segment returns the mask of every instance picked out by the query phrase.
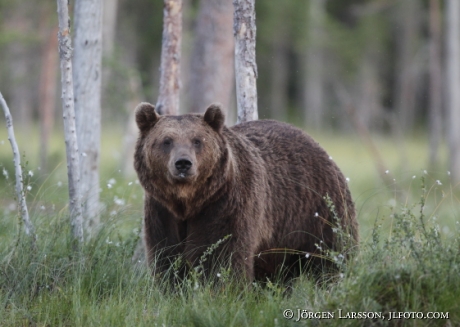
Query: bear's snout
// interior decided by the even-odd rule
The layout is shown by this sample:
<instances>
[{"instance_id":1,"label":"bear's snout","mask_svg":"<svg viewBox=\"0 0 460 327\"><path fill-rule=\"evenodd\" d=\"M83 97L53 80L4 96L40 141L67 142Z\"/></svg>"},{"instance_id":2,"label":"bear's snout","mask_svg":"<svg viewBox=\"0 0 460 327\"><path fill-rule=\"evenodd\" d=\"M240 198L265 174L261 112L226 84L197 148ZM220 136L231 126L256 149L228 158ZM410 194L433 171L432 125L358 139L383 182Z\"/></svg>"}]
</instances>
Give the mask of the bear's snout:
<instances>
[{"instance_id":1,"label":"bear's snout","mask_svg":"<svg viewBox=\"0 0 460 327\"><path fill-rule=\"evenodd\" d=\"M189 159L185 158L180 158L175 162L175 166L177 170L180 174L183 174L189 171L192 166L192 162Z\"/></svg>"}]
</instances>

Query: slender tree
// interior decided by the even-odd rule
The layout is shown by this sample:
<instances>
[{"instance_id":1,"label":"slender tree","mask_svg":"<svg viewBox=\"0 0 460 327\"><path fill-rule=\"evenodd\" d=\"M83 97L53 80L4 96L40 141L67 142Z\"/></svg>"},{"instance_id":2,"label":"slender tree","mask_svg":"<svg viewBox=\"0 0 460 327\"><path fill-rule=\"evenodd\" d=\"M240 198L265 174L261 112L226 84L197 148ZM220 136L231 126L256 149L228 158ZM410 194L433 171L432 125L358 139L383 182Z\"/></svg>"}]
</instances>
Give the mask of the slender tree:
<instances>
[{"instance_id":1,"label":"slender tree","mask_svg":"<svg viewBox=\"0 0 460 327\"><path fill-rule=\"evenodd\" d=\"M456 186L460 181L460 130L459 126L460 120L460 2L457 0L447 0L445 8L446 22L446 81L447 94L446 104L448 115L448 135L450 155L450 168L452 181Z\"/></svg>"},{"instance_id":2,"label":"slender tree","mask_svg":"<svg viewBox=\"0 0 460 327\"><path fill-rule=\"evenodd\" d=\"M257 94L257 87L256 83L257 75L257 69L255 49L256 41L255 6L255 0L233 0L235 13L234 14L235 57L235 66L236 88L238 115L237 113L237 123L258 119Z\"/></svg>"},{"instance_id":3,"label":"slender tree","mask_svg":"<svg viewBox=\"0 0 460 327\"><path fill-rule=\"evenodd\" d=\"M49 141L54 122L54 116L56 104L55 102L57 87L57 78L58 70L57 66L58 58L58 54L56 50L57 46L57 40L56 36L57 32L57 28L45 30L47 40L42 53L42 60L40 76L39 99L40 134L40 166L43 171L47 172L47 163L49 147Z\"/></svg>"},{"instance_id":4,"label":"slender tree","mask_svg":"<svg viewBox=\"0 0 460 327\"><path fill-rule=\"evenodd\" d=\"M29 217L29 215L24 192L23 178L19 150L15 137L13 125L13 119L7 104L0 91L0 103L2 106L4 112L8 134L8 138L10 142L12 148L14 160L15 172L15 185L16 193L24 226L25 234L33 238L32 239L35 244L36 238L33 225Z\"/></svg>"},{"instance_id":5,"label":"slender tree","mask_svg":"<svg viewBox=\"0 0 460 327\"><path fill-rule=\"evenodd\" d=\"M190 69L191 70L188 88L188 112L199 112L205 110L210 103L220 102L226 110L229 106L231 94L233 87L233 80L234 72L233 68L234 46L234 40L232 36L233 18L233 11L232 0L201 0L196 21L196 32L193 47Z\"/></svg>"},{"instance_id":6,"label":"slender tree","mask_svg":"<svg viewBox=\"0 0 460 327\"><path fill-rule=\"evenodd\" d=\"M78 145L80 153L80 162L81 192L83 205L84 231L89 234L99 225L99 168L101 121L101 79L102 73L101 69L102 47L102 0L78 0L75 2L74 17L75 36L74 41L73 73L76 121Z\"/></svg>"},{"instance_id":7,"label":"slender tree","mask_svg":"<svg viewBox=\"0 0 460 327\"><path fill-rule=\"evenodd\" d=\"M58 35L61 75L62 95L64 128L64 132L66 148L67 166L69 194L69 206L72 238L79 243L83 243L83 228L82 207L80 185L80 162L76 131L72 71L72 51L70 31L70 19L68 11L68 0L57 0L59 27ZM77 243L74 243L74 247L77 247Z\"/></svg>"},{"instance_id":8,"label":"slender tree","mask_svg":"<svg viewBox=\"0 0 460 327\"><path fill-rule=\"evenodd\" d=\"M314 1L309 1L308 10L308 41L306 67L305 109L305 122L307 126L311 126L319 128L323 122L323 56L324 58L322 44L324 38L324 34L325 0L316 0Z\"/></svg>"},{"instance_id":9,"label":"slender tree","mask_svg":"<svg viewBox=\"0 0 460 327\"><path fill-rule=\"evenodd\" d=\"M395 102L395 109L398 114L399 122L403 130L412 128L415 120L416 100L416 95L417 83L421 74L422 65L416 65L416 59L417 43L420 33L421 1L406 0L399 2L396 13L397 19L397 23L400 27L396 32L397 43L396 52L397 58L395 75L396 79L394 84Z\"/></svg>"},{"instance_id":10,"label":"slender tree","mask_svg":"<svg viewBox=\"0 0 460 327\"><path fill-rule=\"evenodd\" d=\"M156 110L161 114L179 114L179 108L180 74L180 56L182 25L182 0L164 0L162 48L161 53L161 70L159 95L156 106Z\"/></svg>"},{"instance_id":11,"label":"slender tree","mask_svg":"<svg viewBox=\"0 0 460 327\"><path fill-rule=\"evenodd\" d=\"M429 112L429 130L430 140L429 163L431 168L437 167L438 161L438 150L442 136L442 86L441 49L441 21L440 4L439 0L430 0L429 7L429 29L430 33L429 50L430 95Z\"/></svg>"}]
</instances>

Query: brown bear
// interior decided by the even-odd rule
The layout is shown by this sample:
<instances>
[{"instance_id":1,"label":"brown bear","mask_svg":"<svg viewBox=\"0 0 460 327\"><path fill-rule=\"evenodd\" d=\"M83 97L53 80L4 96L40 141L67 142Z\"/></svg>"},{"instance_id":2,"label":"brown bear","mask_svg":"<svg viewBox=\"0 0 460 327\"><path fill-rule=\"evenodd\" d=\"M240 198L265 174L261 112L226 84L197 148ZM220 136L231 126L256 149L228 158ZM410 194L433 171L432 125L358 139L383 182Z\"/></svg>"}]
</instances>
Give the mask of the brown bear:
<instances>
[{"instance_id":1,"label":"brown bear","mask_svg":"<svg viewBox=\"0 0 460 327\"><path fill-rule=\"evenodd\" d=\"M164 272L178 255L183 256L190 266L197 265L202 255L210 246L231 235L223 244L214 249L213 257L228 261L233 272L249 281L264 279L279 273L282 267L293 272L301 261L311 262L332 253L341 258L347 257L343 238L350 238L352 246L358 242L358 229L353 202L345 178L330 156L308 135L301 130L285 123L269 120L250 121L230 127L224 126L224 115L218 105L211 105L204 114L190 114L175 116L159 116L150 103L140 103L136 109L136 121L140 131L135 152L135 167L141 184L145 191L145 216L144 221L146 254L149 262L156 272ZM211 270L216 260L206 260L205 271Z\"/></svg>"}]
</instances>

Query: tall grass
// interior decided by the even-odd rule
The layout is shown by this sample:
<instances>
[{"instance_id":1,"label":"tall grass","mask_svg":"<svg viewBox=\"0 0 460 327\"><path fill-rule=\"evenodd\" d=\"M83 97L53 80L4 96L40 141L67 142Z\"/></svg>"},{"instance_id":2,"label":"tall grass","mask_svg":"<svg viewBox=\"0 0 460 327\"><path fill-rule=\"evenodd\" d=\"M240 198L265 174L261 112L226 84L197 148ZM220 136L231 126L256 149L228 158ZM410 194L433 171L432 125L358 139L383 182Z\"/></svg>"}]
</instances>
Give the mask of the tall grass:
<instances>
[{"instance_id":1,"label":"tall grass","mask_svg":"<svg viewBox=\"0 0 460 327\"><path fill-rule=\"evenodd\" d=\"M87 243L80 254L73 253L69 239L70 232L65 201L66 187L61 181L61 172L55 172L43 180L37 178L37 170L30 168L35 174L27 176L31 189L28 195L31 216L37 230L38 240L34 249L20 230L13 203L12 186L0 175L0 268L0 326L300 326L460 326L460 204L457 187L448 185L446 173L426 174L418 167L413 171L390 167L397 171L395 185L403 192L381 188L373 176L372 165L358 170L352 168L359 156L353 152L349 161L338 162L347 175L357 205L362 239L359 252L325 283L318 283L316 278L305 273L288 285L276 280L260 281L249 287L243 287L231 277L231 271L223 269L214 282L204 282L200 275L190 275L173 288L162 278L154 277L142 262L132 262L138 244L142 209L142 191L134 178L125 180L114 165L105 166L102 181L102 226L95 237ZM397 313L444 313L443 319L396 319ZM346 156L345 148L353 149L353 142L345 143L331 153L335 158ZM353 315L374 313L373 318L338 319ZM288 319L283 316L284 310L292 310L293 317Z\"/></svg>"}]
</instances>

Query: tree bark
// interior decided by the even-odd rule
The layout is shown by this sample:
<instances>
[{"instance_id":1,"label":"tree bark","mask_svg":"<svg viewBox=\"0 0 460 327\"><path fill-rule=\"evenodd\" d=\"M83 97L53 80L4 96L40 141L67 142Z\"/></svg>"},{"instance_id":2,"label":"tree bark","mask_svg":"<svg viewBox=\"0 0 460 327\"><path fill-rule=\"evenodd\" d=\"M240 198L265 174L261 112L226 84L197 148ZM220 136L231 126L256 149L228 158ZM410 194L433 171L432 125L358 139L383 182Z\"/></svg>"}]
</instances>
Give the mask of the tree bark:
<instances>
[{"instance_id":1,"label":"tree bark","mask_svg":"<svg viewBox=\"0 0 460 327\"><path fill-rule=\"evenodd\" d=\"M15 188L21 215L23 222L26 235L32 238L34 245L36 240L36 236L34 230L31 220L30 220L24 192L23 178L21 165L20 160L20 154L18 146L15 137L13 125L13 119L11 115L10 111L4 98L0 91L0 103L2 106L5 115L6 123L8 134L8 138L10 142L12 148L14 161L15 171Z\"/></svg>"},{"instance_id":2,"label":"tree bark","mask_svg":"<svg viewBox=\"0 0 460 327\"><path fill-rule=\"evenodd\" d=\"M99 224L99 166L101 123L101 82L102 34L102 0L77 0L75 4L74 19L75 36L74 41L73 73L77 135L80 154L80 161L81 193L83 204L84 230L88 235L94 232Z\"/></svg>"},{"instance_id":3,"label":"tree bark","mask_svg":"<svg viewBox=\"0 0 460 327\"><path fill-rule=\"evenodd\" d=\"M441 23L440 4L439 0L430 0L429 19L430 40L429 43L429 61L430 83L429 122L430 149L429 152L429 165L431 169L435 168L438 164L438 150L442 137L442 86L441 49Z\"/></svg>"},{"instance_id":4,"label":"tree bark","mask_svg":"<svg viewBox=\"0 0 460 327\"><path fill-rule=\"evenodd\" d=\"M460 2L457 0L447 0L445 8L446 12L446 79L446 91L447 95L446 104L448 112L448 132L450 160L450 166L451 178L454 185L460 184L460 130L459 126L460 118Z\"/></svg>"},{"instance_id":5,"label":"tree bark","mask_svg":"<svg viewBox=\"0 0 460 327\"><path fill-rule=\"evenodd\" d=\"M102 44L103 57L108 58L112 56L114 48L116 27L117 20L118 4L118 0L103 0L103 9L102 40Z\"/></svg>"},{"instance_id":6,"label":"tree bark","mask_svg":"<svg viewBox=\"0 0 460 327\"><path fill-rule=\"evenodd\" d=\"M289 46L292 41L289 34L289 27L286 23L286 20L289 16L289 12L287 6L276 6L273 10L277 10L274 12L274 23L276 27L275 31L270 37L272 40L272 49L271 47L272 59L270 62L271 69L269 102L268 105L271 118L282 121L286 119L289 103L288 95L289 83Z\"/></svg>"},{"instance_id":7,"label":"tree bark","mask_svg":"<svg viewBox=\"0 0 460 327\"><path fill-rule=\"evenodd\" d=\"M188 112L202 112L206 109L208 105L214 102L220 102L226 110L228 109L233 85L233 78L234 40L232 36L233 26L233 11L232 0L201 0L196 21L196 32L190 67L191 71L188 88Z\"/></svg>"},{"instance_id":8,"label":"tree bark","mask_svg":"<svg viewBox=\"0 0 460 327\"><path fill-rule=\"evenodd\" d=\"M80 243L83 243L83 223L81 202L80 179L80 162L76 131L74 103L73 83L72 74L72 52L70 32L70 18L68 12L68 0L57 0L59 27L58 38L59 42L62 94L64 130L66 149L69 195L69 205L71 229L71 233L74 240ZM74 249L78 244L74 242Z\"/></svg>"},{"instance_id":9,"label":"tree bark","mask_svg":"<svg viewBox=\"0 0 460 327\"><path fill-rule=\"evenodd\" d=\"M40 136L40 166L43 172L47 172L47 163L49 147L49 139L54 123L55 103L57 83L57 66L58 58L56 50L58 44L56 36L57 32L57 28L54 28L48 31L48 38L42 54L42 61L40 78L39 95Z\"/></svg>"},{"instance_id":10,"label":"tree bark","mask_svg":"<svg viewBox=\"0 0 460 327\"><path fill-rule=\"evenodd\" d=\"M156 111L161 114L177 115L179 111L180 72L180 54L182 27L182 0L164 0L162 45L161 58L161 71L159 97L156 106Z\"/></svg>"},{"instance_id":11,"label":"tree bark","mask_svg":"<svg viewBox=\"0 0 460 327\"><path fill-rule=\"evenodd\" d=\"M235 54L235 66L236 90L238 114L237 123L258 119L257 94L257 86L256 82L257 76L257 69L255 48L256 44L255 0L233 0L235 13L234 18Z\"/></svg>"},{"instance_id":12,"label":"tree bark","mask_svg":"<svg viewBox=\"0 0 460 327\"><path fill-rule=\"evenodd\" d=\"M404 131L412 128L415 120L416 98L417 81L421 74L414 64L416 53L416 43L418 39L420 31L420 2L415 0L406 0L399 3L401 7L396 9L398 10L397 24L401 24L401 30L397 29L397 54L396 73L395 71L396 81L394 90L395 96L395 109L398 114L401 127Z\"/></svg>"},{"instance_id":13,"label":"tree bark","mask_svg":"<svg viewBox=\"0 0 460 327\"><path fill-rule=\"evenodd\" d=\"M323 57L322 44L324 37L323 32L325 4L325 0L315 0L313 1L309 1L308 26L308 35L309 39L307 51L306 66L306 79L305 100L305 125L311 127L320 128L323 123Z\"/></svg>"}]
</instances>

